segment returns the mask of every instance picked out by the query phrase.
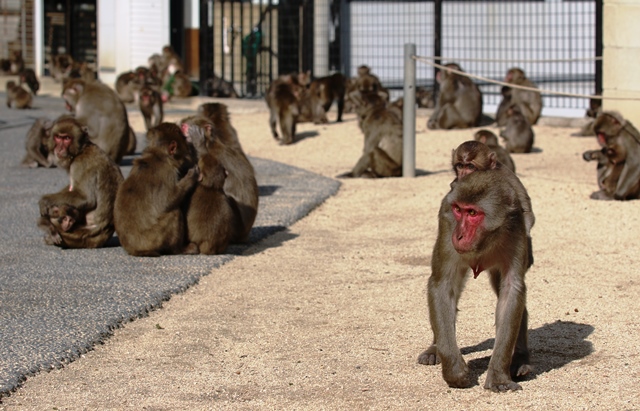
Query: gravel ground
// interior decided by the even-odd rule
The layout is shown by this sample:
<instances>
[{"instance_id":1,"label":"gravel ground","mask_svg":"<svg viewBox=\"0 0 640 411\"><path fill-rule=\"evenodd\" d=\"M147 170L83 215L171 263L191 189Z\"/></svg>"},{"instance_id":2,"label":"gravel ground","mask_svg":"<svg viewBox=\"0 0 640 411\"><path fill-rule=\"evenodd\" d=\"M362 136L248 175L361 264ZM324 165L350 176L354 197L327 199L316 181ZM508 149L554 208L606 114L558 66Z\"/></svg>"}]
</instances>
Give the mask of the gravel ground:
<instances>
[{"instance_id":1,"label":"gravel ground","mask_svg":"<svg viewBox=\"0 0 640 411\"><path fill-rule=\"evenodd\" d=\"M159 309L116 330L111 338L65 367L31 377L13 395L3 398L0 410L47 409L72 410L112 409L116 410L395 409L493 410L497 409L614 410L638 409L637 381L640 377L638 305L638 234L640 226L638 202L601 202L588 199L596 187L595 164L582 161L581 152L598 147L594 138L570 137L578 125L564 120L542 119L536 130L535 153L514 155L518 175L530 193L537 222L532 231L535 264L527 274L530 344L535 373L522 383L523 390L498 395L482 388L493 342L495 298L484 273L468 283L460 302L457 328L458 342L478 384L469 389L449 389L442 379L439 367L418 365L415 359L431 342L425 291L436 234L438 206L453 177L449 164L451 149L471 138L476 129L455 131L425 131L427 112L418 111L416 161L420 176L411 179L343 180L339 192L297 223L247 248L240 255L201 278L198 284L171 298ZM281 162L331 178L353 167L361 151L363 138L353 114L346 115L344 123L323 125L300 124L296 144L279 147L269 135L267 110L251 101L229 101L242 144L250 156ZM140 119L132 119L137 132L141 130Z\"/></svg>"}]
</instances>

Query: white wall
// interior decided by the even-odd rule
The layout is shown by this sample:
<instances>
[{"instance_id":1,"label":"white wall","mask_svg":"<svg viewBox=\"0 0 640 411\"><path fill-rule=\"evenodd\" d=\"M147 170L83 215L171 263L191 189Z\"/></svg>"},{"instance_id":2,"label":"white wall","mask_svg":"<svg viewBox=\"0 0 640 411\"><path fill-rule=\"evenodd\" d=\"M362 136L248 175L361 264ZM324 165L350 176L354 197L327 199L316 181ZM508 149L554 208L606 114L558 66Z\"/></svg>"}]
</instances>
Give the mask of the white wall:
<instances>
[{"instance_id":1,"label":"white wall","mask_svg":"<svg viewBox=\"0 0 640 411\"><path fill-rule=\"evenodd\" d=\"M155 53L160 53L163 46L169 43L169 0L118 0L114 1L98 0L98 74L101 81L109 85L113 85L118 75L123 72L131 70L140 65L147 65L148 57Z\"/></svg>"}]
</instances>

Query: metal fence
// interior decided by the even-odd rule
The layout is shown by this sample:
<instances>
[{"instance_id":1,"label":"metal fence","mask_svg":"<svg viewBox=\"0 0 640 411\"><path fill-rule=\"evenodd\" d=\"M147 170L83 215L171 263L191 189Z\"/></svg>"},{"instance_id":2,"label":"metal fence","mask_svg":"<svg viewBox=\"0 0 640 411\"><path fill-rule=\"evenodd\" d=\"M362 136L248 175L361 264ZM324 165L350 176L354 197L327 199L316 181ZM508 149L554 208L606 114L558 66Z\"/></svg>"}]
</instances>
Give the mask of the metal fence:
<instances>
[{"instance_id":1,"label":"metal fence","mask_svg":"<svg viewBox=\"0 0 640 411\"><path fill-rule=\"evenodd\" d=\"M468 72L492 79L503 79L509 67L520 66L540 88L577 94L593 94L601 91L601 62L587 59L602 55L602 0L540 0L518 1L404 0L255 0L251 1L203 0L201 8L201 28L201 39L210 54L203 67L234 83L244 96L262 96L268 85L277 75L297 71L314 70L314 35L328 36L330 70L353 76L359 65L366 64L394 94L402 93L403 49L405 43L415 43L418 56L443 56L445 62L456 61ZM543 102L547 109L583 109L588 103L583 99L546 95ZM430 87L434 85L435 72L433 67L417 62L417 85ZM497 105L500 99L499 87L479 82L487 108ZM314 21L314 1L328 3L330 12L326 22Z\"/></svg>"}]
</instances>

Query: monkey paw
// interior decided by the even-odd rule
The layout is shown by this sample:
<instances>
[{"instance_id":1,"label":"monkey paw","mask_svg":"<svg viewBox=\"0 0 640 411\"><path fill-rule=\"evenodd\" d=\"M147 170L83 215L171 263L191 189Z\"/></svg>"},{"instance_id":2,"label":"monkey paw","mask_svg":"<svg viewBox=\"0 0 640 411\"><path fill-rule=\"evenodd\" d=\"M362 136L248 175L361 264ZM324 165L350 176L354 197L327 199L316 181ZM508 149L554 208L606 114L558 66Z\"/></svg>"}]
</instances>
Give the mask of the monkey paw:
<instances>
[{"instance_id":1,"label":"monkey paw","mask_svg":"<svg viewBox=\"0 0 640 411\"><path fill-rule=\"evenodd\" d=\"M425 365L435 365L441 363L437 355L437 350L435 345L432 345L418 356L418 363Z\"/></svg>"},{"instance_id":2,"label":"monkey paw","mask_svg":"<svg viewBox=\"0 0 640 411\"><path fill-rule=\"evenodd\" d=\"M489 389L493 391L494 392L502 392L522 390L522 387L518 384L512 381L506 381L508 382L490 384L487 382L484 387L485 389Z\"/></svg>"}]
</instances>

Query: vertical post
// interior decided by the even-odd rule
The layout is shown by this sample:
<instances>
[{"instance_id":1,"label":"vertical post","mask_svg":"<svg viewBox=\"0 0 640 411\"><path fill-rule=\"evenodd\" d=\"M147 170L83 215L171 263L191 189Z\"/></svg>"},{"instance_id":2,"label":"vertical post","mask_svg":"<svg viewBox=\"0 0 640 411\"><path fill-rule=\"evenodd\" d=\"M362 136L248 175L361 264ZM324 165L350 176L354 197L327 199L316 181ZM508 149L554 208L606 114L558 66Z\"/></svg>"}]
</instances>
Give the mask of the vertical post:
<instances>
[{"instance_id":1,"label":"vertical post","mask_svg":"<svg viewBox=\"0 0 640 411\"><path fill-rule=\"evenodd\" d=\"M330 17L330 5L329 0L313 0L314 14L313 16L314 22L313 73L314 77L321 77L329 75L329 39L328 24Z\"/></svg>"},{"instance_id":2,"label":"vertical post","mask_svg":"<svg viewBox=\"0 0 640 411\"><path fill-rule=\"evenodd\" d=\"M603 53L603 0L596 0L595 21L595 55L598 57L602 57ZM595 94L602 95L603 89L603 61L598 59L595 63Z\"/></svg>"},{"instance_id":3,"label":"vertical post","mask_svg":"<svg viewBox=\"0 0 640 411\"><path fill-rule=\"evenodd\" d=\"M403 159L402 163L403 171L403 178L415 177L415 130L416 108L416 92L415 88L416 78L416 62L413 58L416 53L416 45L408 43L404 45L404 77L403 110Z\"/></svg>"},{"instance_id":4,"label":"vertical post","mask_svg":"<svg viewBox=\"0 0 640 411\"><path fill-rule=\"evenodd\" d=\"M439 57L441 56L442 34L442 0L435 0L434 5L434 56ZM439 90L439 84L436 80L439 69L434 67L434 92L437 97ZM438 64L443 64L439 58L434 61Z\"/></svg>"},{"instance_id":5,"label":"vertical post","mask_svg":"<svg viewBox=\"0 0 640 411\"><path fill-rule=\"evenodd\" d=\"M200 95L207 96L211 94L211 84L207 80L212 77L214 71L213 68L213 36L212 13L212 0L200 0L200 9L199 52L200 78Z\"/></svg>"}]
</instances>

